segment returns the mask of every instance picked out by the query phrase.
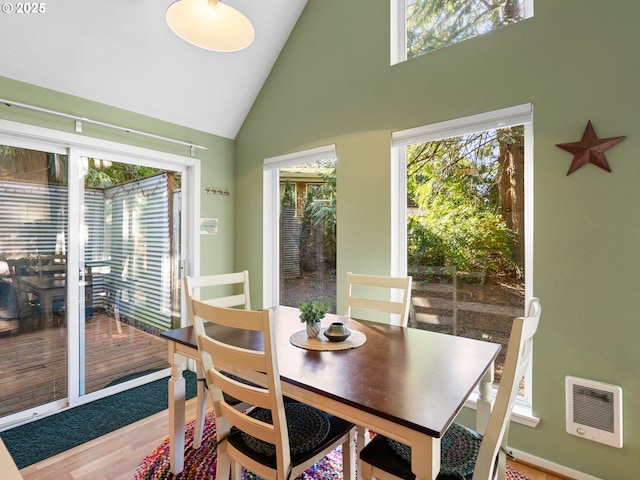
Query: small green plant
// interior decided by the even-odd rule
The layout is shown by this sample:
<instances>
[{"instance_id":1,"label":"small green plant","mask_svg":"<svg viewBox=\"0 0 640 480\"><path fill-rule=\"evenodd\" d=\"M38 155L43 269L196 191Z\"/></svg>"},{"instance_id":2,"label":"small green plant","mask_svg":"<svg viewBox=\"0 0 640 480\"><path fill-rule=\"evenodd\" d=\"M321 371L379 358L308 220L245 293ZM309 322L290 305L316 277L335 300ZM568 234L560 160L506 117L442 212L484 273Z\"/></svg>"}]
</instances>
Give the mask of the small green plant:
<instances>
[{"instance_id":1,"label":"small green plant","mask_svg":"<svg viewBox=\"0 0 640 480\"><path fill-rule=\"evenodd\" d=\"M330 306L322 302L315 300L307 302L302 302L299 307L300 311L300 321L308 325L312 326L318 323L326 314L329 310Z\"/></svg>"}]
</instances>

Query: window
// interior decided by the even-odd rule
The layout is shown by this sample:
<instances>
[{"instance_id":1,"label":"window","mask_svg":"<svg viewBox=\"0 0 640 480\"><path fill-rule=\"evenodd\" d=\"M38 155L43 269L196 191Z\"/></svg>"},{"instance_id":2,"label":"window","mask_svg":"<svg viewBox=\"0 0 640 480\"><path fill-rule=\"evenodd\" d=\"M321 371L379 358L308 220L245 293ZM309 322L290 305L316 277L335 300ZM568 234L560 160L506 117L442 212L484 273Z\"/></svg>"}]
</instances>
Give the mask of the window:
<instances>
[{"instance_id":1,"label":"window","mask_svg":"<svg viewBox=\"0 0 640 480\"><path fill-rule=\"evenodd\" d=\"M392 0L392 41L397 44L392 46L392 65L444 47L452 45L497 29L503 26L518 22L533 15L533 0Z\"/></svg>"},{"instance_id":2,"label":"window","mask_svg":"<svg viewBox=\"0 0 640 480\"><path fill-rule=\"evenodd\" d=\"M433 331L502 343L505 348L508 341L512 319L523 315L526 302L532 295L531 277L532 199L532 105L521 106L394 133L392 138L394 169L397 174L395 197L401 199L396 207L395 231L403 232L398 240L398 265L404 265L413 279L412 305L409 326ZM496 363L496 381L500 378L506 347Z\"/></svg>"},{"instance_id":3,"label":"window","mask_svg":"<svg viewBox=\"0 0 640 480\"><path fill-rule=\"evenodd\" d=\"M336 311L336 155L334 145L264 160L264 282L263 303L265 307L279 304L297 307L302 302L312 298L321 300L330 305L332 313Z\"/></svg>"}]
</instances>

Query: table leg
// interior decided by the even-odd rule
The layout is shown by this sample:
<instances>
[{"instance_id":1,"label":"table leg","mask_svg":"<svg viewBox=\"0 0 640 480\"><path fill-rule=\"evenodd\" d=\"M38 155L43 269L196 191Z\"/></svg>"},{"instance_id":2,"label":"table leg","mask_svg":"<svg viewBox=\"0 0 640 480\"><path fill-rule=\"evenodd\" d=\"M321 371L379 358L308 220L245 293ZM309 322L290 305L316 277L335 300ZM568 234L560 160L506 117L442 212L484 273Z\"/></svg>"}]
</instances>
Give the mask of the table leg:
<instances>
[{"instance_id":1,"label":"table leg","mask_svg":"<svg viewBox=\"0 0 640 480\"><path fill-rule=\"evenodd\" d=\"M494 401L492 383L493 385L494 371L493 362L482 378L479 387L479 396L476 407L476 431L481 434L484 434L493 406Z\"/></svg>"},{"instance_id":2,"label":"table leg","mask_svg":"<svg viewBox=\"0 0 640 480\"><path fill-rule=\"evenodd\" d=\"M342 445L343 465L343 480L356 480L356 464L358 459L357 450L355 453L353 447L356 442L355 434L353 428L346 443ZM358 464L357 468L361 467Z\"/></svg>"},{"instance_id":3,"label":"table leg","mask_svg":"<svg viewBox=\"0 0 640 480\"><path fill-rule=\"evenodd\" d=\"M356 440L357 452L361 452L368 442L369 438L366 438L370 435L368 429L361 425L356 426L357 431ZM357 459L357 469L360 473L361 469L361 462L358 454Z\"/></svg>"},{"instance_id":4,"label":"table leg","mask_svg":"<svg viewBox=\"0 0 640 480\"><path fill-rule=\"evenodd\" d=\"M42 292L41 302L43 311L44 323L44 328L53 327L53 315L52 311L53 301L53 292L49 290L46 290Z\"/></svg>"},{"instance_id":5,"label":"table leg","mask_svg":"<svg viewBox=\"0 0 640 480\"><path fill-rule=\"evenodd\" d=\"M171 473L175 475L181 472L184 468L185 426L185 403L186 393L185 380L182 374L184 367L185 359L174 351L174 342L169 342L169 358L172 363L171 376L168 382L168 404L169 416L170 468Z\"/></svg>"},{"instance_id":6,"label":"table leg","mask_svg":"<svg viewBox=\"0 0 640 480\"><path fill-rule=\"evenodd\" d=\"M196 370L198 378L197 383L196 417L194 426L193 449L200 449L204 428L205 418L206 414L207 392L202 365L200 362L196 362Z\"/></svg>"},{"instance_id":7,"label":"table leg","mask_svg":"<svg viewBox=\"0 0 640 480\"><path fill-rule=\"evenodd\" d=\"M440 456L441 442L439 438L431 437L427 435L422 435L417 433L411 443L412 449L412 471L416 476L416 480L435 480L439 474L440 466Z\"/></svg>"}]
</instances>

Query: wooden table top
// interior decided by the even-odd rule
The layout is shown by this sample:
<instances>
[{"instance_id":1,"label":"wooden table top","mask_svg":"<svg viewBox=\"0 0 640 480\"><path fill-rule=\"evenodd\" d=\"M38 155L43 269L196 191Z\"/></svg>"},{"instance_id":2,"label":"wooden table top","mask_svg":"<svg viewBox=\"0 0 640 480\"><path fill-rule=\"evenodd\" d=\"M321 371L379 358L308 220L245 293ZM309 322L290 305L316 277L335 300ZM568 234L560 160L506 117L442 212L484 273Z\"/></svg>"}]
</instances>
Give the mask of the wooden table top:
<instances>
[{"instance_id":1,"label":"wooden table top","mask_svg":"<svg viewBox=\"0 0 640 480\"><path fill-rule=\"evenodd\" d=\"M341 316L329 315L323 321L323 327L328 327L331 321L342 321L349 329L363 332L368 337L364 345L354 349L338 351L310 351L292 345L289 339L292 334L304 328L298 317L299 309L280 306L273 308L277 346L278 364L282 381L330 398L439 439L449 426L500 350L500 345L492 343L421 330L365 321L358 321ZM260 349L262 341L253 335L233 329L222 331L220 327L208 323L206 333L215 337L231 339L237 345ZM192 326L161 333L161 337L192 348L197 348Z\"/></svg>"},{"instance_id":2,"label":"wooden table top","mask_svg":"<svg viewBox=\"0 0 640 480\"><path fill-rule=\"evenodd\" d=\"M34 275L32 276L21 276L20 279L22 282L28 285L39 289L46 290L64 288L66 285L66 279L64 275Z\"/></svg>"}]
</instances>

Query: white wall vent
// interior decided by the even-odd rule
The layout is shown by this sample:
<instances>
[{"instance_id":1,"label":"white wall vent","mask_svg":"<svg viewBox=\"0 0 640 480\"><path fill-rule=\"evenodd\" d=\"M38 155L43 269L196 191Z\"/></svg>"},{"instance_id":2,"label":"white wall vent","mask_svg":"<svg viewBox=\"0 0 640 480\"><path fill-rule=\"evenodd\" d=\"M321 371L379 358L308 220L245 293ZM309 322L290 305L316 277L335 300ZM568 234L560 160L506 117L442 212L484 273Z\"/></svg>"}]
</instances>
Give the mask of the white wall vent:
<instances>
[{"instance_id":1,"label":"white wall vent","mask_svg":"<svg viewBox=\"0 0 640 480\"><path fill-rule=\"evenodd\" d=\"M623 444L622 417L622 387L574 377L566 376L566 429L568 433L590 440L616 447L621 448Z\"/></svg>"}]
</instances>

